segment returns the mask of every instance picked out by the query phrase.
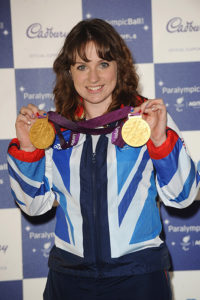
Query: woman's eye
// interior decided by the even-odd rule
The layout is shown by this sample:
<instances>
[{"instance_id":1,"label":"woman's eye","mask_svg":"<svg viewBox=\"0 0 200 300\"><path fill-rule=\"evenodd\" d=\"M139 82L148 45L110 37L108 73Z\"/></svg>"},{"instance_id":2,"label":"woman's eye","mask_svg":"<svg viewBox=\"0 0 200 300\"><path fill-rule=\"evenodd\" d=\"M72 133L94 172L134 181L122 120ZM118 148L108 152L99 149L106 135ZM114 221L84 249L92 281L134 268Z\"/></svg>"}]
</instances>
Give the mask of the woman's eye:
<instances>
[{"instance_id":1,"label":"woman's eye","mask_svg":"<svg viewBox=\"0 0 200 300\"><path fill-rule=\"evenodd\" d=\"M78 67L77 65L77 70L80 70L81 71L85 70L85 65L79 65Z\"/></svg>"},{"instance_id":2,"label":"woman's eye","mask_svg":"<svg viewBox=\"0 0 200 300\"><path fill-rule=\"evenodd\" d=\"M106 62L102 62L101 65L102 68L107 68L109 65L110 64Z\"/></svg>"}]
</instances>

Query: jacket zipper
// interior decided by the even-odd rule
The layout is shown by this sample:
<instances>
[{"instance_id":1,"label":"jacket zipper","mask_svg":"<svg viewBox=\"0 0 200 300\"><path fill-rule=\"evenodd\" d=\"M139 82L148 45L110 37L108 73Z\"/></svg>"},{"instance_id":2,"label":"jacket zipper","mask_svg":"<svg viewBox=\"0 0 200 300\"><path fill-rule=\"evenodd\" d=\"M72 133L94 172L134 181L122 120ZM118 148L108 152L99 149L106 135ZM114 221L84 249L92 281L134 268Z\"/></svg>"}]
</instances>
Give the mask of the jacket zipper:
<instances>
[{"instance_id":1,"label":"jacket zipper","mask_svg":"<svg viewBox=\"0 0 200 300\"><path fill-rule=\"evenodd\" d=\"M97 194L95 189L96 181L96 155L95 151L92 155L92 167L93 165L92 172L92 186L93 192L92 190L93 198L93 210L94 222L96 217L97 201Z\"/></svg>"},{"instance_id":2,"label":"jacket zipper","mask_svg":"<svg viewBox=\"0 0 200 300\"><path fill-rule=\"evenodd\" d=\"M98 225L97 214L97 204L98 206L97 199L96 181L96 152L93 152L92 157L92 166L93 164L92 173L92 177L93 201L93 210L94 228L94 244L95 258L97 266L97 273L99 276L99 268L98 264L99 260L99 249L98 245L99 239Z\"/></svg>"}]
</instances>

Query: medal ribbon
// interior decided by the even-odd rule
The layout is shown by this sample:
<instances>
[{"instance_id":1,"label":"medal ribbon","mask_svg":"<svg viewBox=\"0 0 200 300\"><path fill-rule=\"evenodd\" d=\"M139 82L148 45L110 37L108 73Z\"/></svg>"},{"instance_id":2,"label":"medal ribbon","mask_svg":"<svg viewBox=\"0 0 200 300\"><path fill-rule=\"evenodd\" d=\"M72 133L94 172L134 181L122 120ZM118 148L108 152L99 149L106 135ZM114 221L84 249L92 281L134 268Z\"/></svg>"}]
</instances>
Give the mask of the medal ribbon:
<instances>
[{"instance_id":1,"label":"medal ribbon","mask_svg":"<svg viewBox=\"0 0 200 300\"><path fill-rule=\"evenodd\" d=\"M123 123L123 119L127 118L128 114L134 109L130 106L126 106L119 109L98 117L92 119L76 122L69 120L59 114L55 112L49 111L48 114L48 120L53 122L57 133L60 140L61 148L64 149L68 148L77 144L81 132L82 133L96 135L112 133L112 143L123 148L124 142L121 136L121 130ZM59 127L67 128L65 129L71 130L71 134L70 139L67 143L65 140ZM103 128L97 128L103 126L107 125Z\"/></svg>"}]
</instances>

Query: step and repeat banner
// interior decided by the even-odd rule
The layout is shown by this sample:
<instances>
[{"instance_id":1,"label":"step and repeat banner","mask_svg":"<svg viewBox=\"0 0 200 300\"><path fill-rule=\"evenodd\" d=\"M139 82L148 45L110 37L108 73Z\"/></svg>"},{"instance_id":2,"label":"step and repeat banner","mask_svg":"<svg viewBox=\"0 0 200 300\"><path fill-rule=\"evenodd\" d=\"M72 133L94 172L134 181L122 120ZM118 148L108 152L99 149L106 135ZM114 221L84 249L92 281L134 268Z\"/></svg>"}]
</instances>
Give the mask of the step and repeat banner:
<instances>
[{"instance_id":1,"label":"step and repeat banner","mask_svg":"<svg viewBox=\"0 0 200 300\"><path fill-rule=\"evenodd\" d=\"M52 69L52 65L68 33L77 22L83 19L97 17L101 18L113 25L126 42L132 52L140 78L140 93L149 98L164 98L168 111L180 129L191 154L196 163L200 160L200 0L78 0L74 1L66 0L0 0L0 7L0 298L8 300L41 300L48 270L47 264L49 253L54 241L55 209L42 216L29 217L22 213L13 201L10 190L6 158L7 147L11 138L15 137L15 120L21 106L31 103L38 105L40 109L49 110L54 110L53 96L52 91L55 78ZM171 274L174 300L200 300L200 203L198 194L196 201L188 208L181 210L167 208L161 205L161 213L164 230L163 234L169 247L172 263Z\"/></svg>"}]
</instances>

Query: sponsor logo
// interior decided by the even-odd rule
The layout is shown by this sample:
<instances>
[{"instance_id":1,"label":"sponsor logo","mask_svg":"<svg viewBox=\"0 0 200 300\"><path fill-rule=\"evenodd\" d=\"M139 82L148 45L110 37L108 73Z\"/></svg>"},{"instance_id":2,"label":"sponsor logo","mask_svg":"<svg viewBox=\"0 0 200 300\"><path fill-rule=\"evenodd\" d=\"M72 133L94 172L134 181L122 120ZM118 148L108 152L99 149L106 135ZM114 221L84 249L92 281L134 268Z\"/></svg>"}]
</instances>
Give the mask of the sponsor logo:
<instances>
[{"instance_id":1,"label":"sponsor logo","mask_svg":"<svg viewBox=\"0 0 200 300\"><path fill-rule=\"evenodd\" d=\"M184 95L192 95L200 93L200 86L196 85L184 87L179 86L173 87L164 86L164 82L160 81L159 80L158 84L160 87L161 91L163 95L169 95L174 94L174 95L178 94L181 96L177 98L174 104L175 107L177 112L182 112L185 107L191 109L191 108L195 109L199 109L200 107L200 100L190 100L186 102L184 98Z\"/></svg>"},{"instance_id":2,"label":"sponsor logo","mask_svg":"<svg viewBox=\"0 0 200 300\"><path fill-rule=\"evenodd\" d=\"M196 86L186 87L181 87L179 86L170 88L170 87L163 86L162 89L162 93L165 94L176 94L178 93L182 95L183 94L187 94L187 93L191 94L196 93L200 93L200 86L198 86L194 85ZM161 85L161 83L158 84Z\"/></svg>"},{"instance_id":3,"label":"sponsor logo","mask_svg":"<svg viewBox=\"0 0 200 300\"><path fill-rule=\"evenodd\" d=\"M200 108L200 100L193 100L195 101L190 101L188 102L188 106L194 108Z\"/></svg>"},{"instance_id":4,"label":"sponsor logo","mask_svg":"<svg viewBox=\"0 0 200 300\"><path fill-rule=\"evenodd\" d=\"M188 251L189 249L190 243L191 245L190 240L190 236L188 235L189 236L185 236L182 238L182 242L180 243L182 247L182 248L184 251Z\"/></svg>"},{"instance_id":5,"label":"sponsor logo","mask_svg":"<svg viewBox=\"0 0 200 300\"><path fill-rule=\"evenodd\" d=\"M41 252L42 252L43 256L47 258L49 257L49 253L51 249L52 243L52 239L54 240L55 235L54 232L46 232L48 231L41 232L37 232L31 231L31 227L30 226L26 226L25 229L27 231L29 239L32 240L43 240L43 239L47 240L47 241L43 243L43 245L39 247ZM34 253L38 252L37 246L37 248L33 247L35 248L32 248L32 252Z\"/></svg>"},{"instance_id":6,"label":"sponsor logo","mask_svg":"<svg viewBox=\"0 0 200 300\"><path fill-rule=\"evenodd\" d=\"M53 93L44 93L40 92L36 93L30 93L26 91L24 86L20 86L19 89L19 90L21 93L22 97L24 101L30 101L34 100L39 102L38 107L41 110L45 110L47 103L46 103L43 101L50 100L51 100L50 104L51 104L54 98L54 97ZM52 106L49 110L53 111L56 109Z\"/></svg>"},{"instance_id":7,"label":"sponsor logo","mask_svg":"<svg viewBox=\"0 0 200 300\"><path fill-rule=\"evenodd\" d=\"M37 233L39 232L31 232L33 231L29 232L29 239L35 239L33 240L42 239L49 239L54 238L54 232L49 232L51 233L47 232L43 232ZM29 230L27 229L26 229L27 231Z\"/></svg>"},{"instance_id":8,"label":"sponsor logo","mask_svg":"<svg viewBox=\"0 0 200 300\"><path fill-rule=\"evenodd\" d=\"M43 256L47 258L49 257L49 255L51 248L51 242L46 242L48 243L44 243L43 248L40 250L43 252Z\"/></svg>"},{"instance_id":9,"label":"sponsor logo","mask_svg":"<svg viewBox=\"0 0 200 300\"><path fill-rule=\"evenodd\" d=\"M45 38L65 38L67 35L67 33L62 31L55 31L53 27L51 27L53 26L44 28L43 29L42 24L38 23L33 23L27 28L26 32L26 36L31 39L38 38L38 39Z\"/></svg>"},{"instance_id":10,"label":"sponsor logo","mask_svg":"<svg viewBox=\"0 0 200 300\"><path fill-rule=\"evenodd\" d=\"M61 150L62 149L60 144L57 144L53 146L54 149Z\"/></svg>"},{"instance_id":11,"label":"sponsor logo","mask_svg":"<svg viewBox=\"0 0 200 300\"><path fill-rule=\"evenodd\" d=\"M164 222L169 233L173 233L177 234L184 233L186 234L182 237L180 242L178 244L176 239L173 239L171 242L171 246L177 246L177 244L180 245L183 251L187 251L191 250L191 247L200 247L200 241L199 239L195 239L195 236L193 235L198 234L199 236L200 229L200 225L192 225L188 226L184 225L180 226L173 226L167 218Z\"/></svg>"},{"instance_id":12,"label":"sponsor logo","mask_svg":"<svg viewBox=\"0 0 200 300\"><path fill-rule=\"evenodd\" d=\"M22 85L19 89L23 96L23 99L26 100L49 100L47 99L53 100L54 98L53 94L51 93L33 93L25 92L25 89Z\"/></svg>"},{"instance_id":13,"label":"sponsor logo","mask_svg":"<svg viewBox=\"0 0 200 300\"><path fill-rule=\"evenodd\" d=\"M149 30L149 26L144 24L144 19L143 17L139 17L137 18L126 18L128 19L121 18L123 19L106 20L107 22L113 26L119 26L117 27L124 26L132 26L143 25L144 32ZM138 39L137 38L137 34L135 33L123 33L119 35L123 38L121 39L123 39L130 42L130 41Z\"/></svg>"},{"instance_id":14,"label":"sponsor logo","mask_svg":"<svg viewBox=\"0 0 200 300\"><path fill-rule=\"evenodd\" d=\"M129 41L137 39L137 35L134 33L135 34L130 34L126 33L128 34L120 34L121 38L125 40Z\"/></svg>"},{"instance_id":15,"label":"sponsor logo","mask_svg":"<svg viewBox=\"0 0 200 300\"><path fill-rule=\"evenodd\" d=\"M178 17L173 17L175 18L170 19L167 24L166 26L166 30L170 33L179 33L192 32L196 32L200 31L200 25L196 24L194 24L194 21L183 21L182 18Z\"/></svg>"},{"instance_id":16,"label":"sponsor logo","mask_svg":"<svg viewBox=\"0 0 200 300\"><path fill-rule=\"evenodd\" d=\"M177 113L178 112L182 112L185 105L184 104L184 97L179 97L181 98L177 98L176 101L175 105Z\"/></svg>"},{"instance_id":17,"label":"sponsor logo","mask_svg":"<svg viewBox=\"0 0 200 300\"><path fill-rule=\"evenodd\" d=\"M124 18L121 19L107 20L106 21L113 26L125 26L129 25L127 26L136 25L144 25L144 19L143 17L139 17L137 18L128 18L124 19Z\"/></svg>"},{"instance_id":18,"label":"sponsor logo","mask_svg":"<svg viewBox=\"0 0 200 300\"><path fill-rule=\"evenodd\" d=\"M196 232L196 233L200 232L200 225L195 225L187 226L185 225L181 226L177 226L169 225L168 228L168 232L174 232L172 233L183 232L189 233L192 232ZM166 225L166 222L165 223Z\"/></svg>"}]
</instances>

